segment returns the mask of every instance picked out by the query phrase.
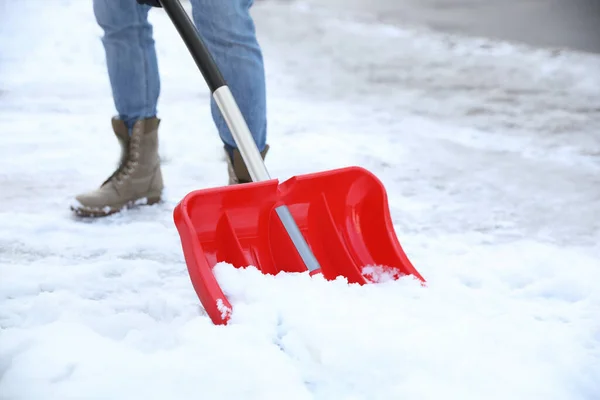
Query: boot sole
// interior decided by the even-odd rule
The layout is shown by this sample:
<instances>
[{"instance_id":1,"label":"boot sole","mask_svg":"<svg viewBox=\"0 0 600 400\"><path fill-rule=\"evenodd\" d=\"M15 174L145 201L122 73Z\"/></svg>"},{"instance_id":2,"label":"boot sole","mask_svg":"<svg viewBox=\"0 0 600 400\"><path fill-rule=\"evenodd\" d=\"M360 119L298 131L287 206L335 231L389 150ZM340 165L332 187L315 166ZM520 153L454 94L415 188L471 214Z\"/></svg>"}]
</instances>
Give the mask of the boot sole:
<instances>
[{"instance_id":1,"label":"boot sole","mask_svg":"<svg viewBox=\"0 0 600 400\"><path fill-rule=\"evenodd\" d=\"M79 217L90 218L99 218L109 216L120 212L124 210L135 208L141 206L148 206L156 204L162 202L161 196L150 196L148 197L134 200L130 201L121 207L117 208L106 207L102 209L85 208L85 207L78 208L73 206L70 207L73 212ZM146 199L146 202L142 202L143 199Z\"/></svg>"}]
</instances>

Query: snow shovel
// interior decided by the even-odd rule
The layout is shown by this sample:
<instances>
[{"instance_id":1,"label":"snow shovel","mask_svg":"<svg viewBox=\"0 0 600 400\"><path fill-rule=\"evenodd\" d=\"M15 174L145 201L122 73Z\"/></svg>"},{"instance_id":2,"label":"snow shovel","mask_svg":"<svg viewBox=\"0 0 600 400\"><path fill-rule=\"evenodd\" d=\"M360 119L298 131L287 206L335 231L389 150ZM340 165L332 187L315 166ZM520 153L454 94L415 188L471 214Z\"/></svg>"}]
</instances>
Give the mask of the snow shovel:
<instances>
[{"instance_id":1,"label":"snow shovel","mask_svg":"<svg viewBox=\"0 0 600 400\"><path fill-rule=\"evenodd\" d=\"M230 90L191 20L178 0L160 0L161 5L175 26L201 72L233 136L252 178L253 182L192 191L186 195L174 209L174 221L180 237L185 260L193 286L204 308L214 324L226 325L232 314L232 307L213 273L214 265L224 262L238 268L255 267L263 273L275 275L282 272L320 274L329 281L343 276L351 284L376 283L383 276L387 279L396 279L409 274L424 282L423 278L411 264L395 235L389 212L385 189L380 181L370 172L360 167L348 167L322 172L295 176L282 183L270 177L256 144Z\"/></svg>"}]
</instances>

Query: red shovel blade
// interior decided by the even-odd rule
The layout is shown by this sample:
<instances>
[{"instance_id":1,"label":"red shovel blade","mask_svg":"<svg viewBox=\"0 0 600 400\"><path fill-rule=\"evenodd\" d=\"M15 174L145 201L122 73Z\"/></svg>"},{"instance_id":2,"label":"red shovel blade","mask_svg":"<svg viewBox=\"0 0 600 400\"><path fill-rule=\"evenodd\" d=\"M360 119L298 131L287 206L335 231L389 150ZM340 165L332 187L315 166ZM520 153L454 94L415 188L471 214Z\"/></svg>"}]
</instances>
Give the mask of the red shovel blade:
<instances>
[{"instance_id":1,"label":"red shovel blade","mask_svg":"<svg viewBox=\"0 0 600 400\"><path fill-rule=\"evenodd\" d=\"M366 267L384 268L386 275L396 279L404 275L412 275L424 282L423 278L411 264L396 237L389 213L386 191L381 182L371 172L359 167L350 167L323 172L296 176L280 184L276 179L261 182L192 191L174 209L174 219L181 241L184 255L193 286L209 316L215 324L226 324L230 317L232 308L211 270L218 262L227 262L239 268L254 266L267 275L282 272L303 272L307 271L274 208L286 204L320 265L323 276L331 280L343 275L351 283L363 284L375 281Z\"/></svg>"}]
</instances>

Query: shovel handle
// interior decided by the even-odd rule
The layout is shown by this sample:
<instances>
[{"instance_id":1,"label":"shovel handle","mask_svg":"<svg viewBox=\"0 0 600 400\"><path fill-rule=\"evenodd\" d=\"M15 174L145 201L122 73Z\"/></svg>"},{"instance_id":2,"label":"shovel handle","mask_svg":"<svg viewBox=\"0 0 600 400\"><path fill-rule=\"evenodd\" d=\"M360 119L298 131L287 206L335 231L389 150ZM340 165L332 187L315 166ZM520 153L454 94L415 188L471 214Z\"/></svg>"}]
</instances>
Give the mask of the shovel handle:
<instances>
[{"instance_id":1,"label":"shovel handle","mask_svg":"<svg viewBox=\"0 0 600 400\"><path fill-rule=\"evenodd\" d=\"M267 180L271 179L258 148L243 116L225 80L219 70L213 58L203 42L195 26L183 8L179 0L159 0L166 13L172 21L183 40L205 80L219 109L233 136L242 157L254 182ZM276 212L308 270L313 274L320 271L320 265L303 236L287 206L283 205L276 208Z\"/></svg>"},{"instance_id":2,"label":"shovel handle","mask_svg":"<svg viewBox=\"0 0 600 400\"><path fill-rule=\"evenodd\" d=\"M192 56L197 66L201 72L232 134L253 181L262 181L271 179L265 166L263 160L245 120L227 84L210 53L201 38L195 26L183 8L179 0L160 0L161 5L172 21Z\"/></svg>"}]
</instances>

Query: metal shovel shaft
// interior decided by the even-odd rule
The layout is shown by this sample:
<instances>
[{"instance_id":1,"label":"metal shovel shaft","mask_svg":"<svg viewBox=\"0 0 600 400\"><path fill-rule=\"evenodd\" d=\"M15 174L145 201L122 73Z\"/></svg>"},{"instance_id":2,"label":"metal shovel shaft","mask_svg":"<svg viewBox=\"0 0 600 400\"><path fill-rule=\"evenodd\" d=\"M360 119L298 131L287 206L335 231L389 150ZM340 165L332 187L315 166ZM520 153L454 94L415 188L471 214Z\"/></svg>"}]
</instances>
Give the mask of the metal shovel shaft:
<instances>
[{"instance_id":1,"label":"metal shovel shaft","mask_svg":"<svg viewBox=\"0 0 600 400\"><path fill-rule=\"evenodd\" d=\"M232 134L253 181L263 181L271 179L267 169L246 122L231 92L211 55L202 40L196 28L183 8L179 0L159 0L162 6L182 38L197 65L204 77L211 91L217 105ZM308 270L312 272L320 270L320 265L302 234L286 205L275 208L277 213L285 229Z\"/></svg>"}]
</instances>

